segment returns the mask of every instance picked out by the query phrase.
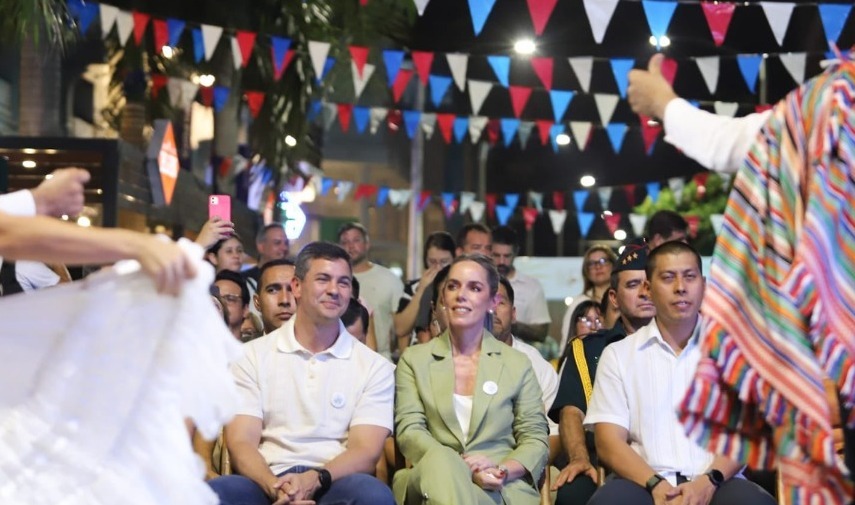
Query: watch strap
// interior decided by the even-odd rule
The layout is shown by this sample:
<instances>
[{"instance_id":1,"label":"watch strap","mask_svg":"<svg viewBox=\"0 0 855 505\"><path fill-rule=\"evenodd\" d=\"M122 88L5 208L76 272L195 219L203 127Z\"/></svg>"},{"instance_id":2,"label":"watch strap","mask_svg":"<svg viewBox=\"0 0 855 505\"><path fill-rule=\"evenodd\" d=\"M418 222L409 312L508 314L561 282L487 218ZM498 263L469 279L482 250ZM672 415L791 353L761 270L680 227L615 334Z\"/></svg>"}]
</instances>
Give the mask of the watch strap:
<instances>
[{"instance_id":1,"label":"watch strap","mask_svg":"<svg viewBox=\"0 0 855 505\"><path fill-rule=\"evenodd\" d=\"M332 478L330 473L327 469L323 468L316 468L314 469L318 474L320 488L316 491L315 496L320 496L327 492L330 488L332 483Z\"/></svg>"},{"instance_id":2,"label":"watch strap","mask_svg":"<svg viewBox=\"0 0 855 505\"><path fill-rule=\"evenodd\" d=\"M649 478L645 484L645 488L648 492L652 494L654 488L661 482L666 479L659 474L655 474Z\"/></svg>"}]
</instances>

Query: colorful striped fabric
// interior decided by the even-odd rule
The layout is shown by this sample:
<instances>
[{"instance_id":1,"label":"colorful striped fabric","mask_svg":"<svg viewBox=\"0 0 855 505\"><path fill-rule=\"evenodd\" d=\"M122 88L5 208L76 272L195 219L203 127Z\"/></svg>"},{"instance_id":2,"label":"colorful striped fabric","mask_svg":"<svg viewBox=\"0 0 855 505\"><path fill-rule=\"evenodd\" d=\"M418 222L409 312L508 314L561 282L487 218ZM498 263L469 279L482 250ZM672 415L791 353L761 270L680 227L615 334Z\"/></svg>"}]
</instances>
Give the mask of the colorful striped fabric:
<instances>
[{"instance_id":1,"label":"colorful striped fabric","mask_svg":"<svg viewBox=\"0 0 855 505\"><path fill-rule=\"evenodd\" d=\"M849 503L854 493L851 478L833 447L830 413L822 381L830 377L847 406L855 403L855 163L855 62L845 60L793 92L777 105L740 170L728 202L723 228L717 242L703 308L706 319L702 332L703 359L678 413L690 437L707 449L757 467L772 467L776 461L781 472L786 503Z\"/></svg>"}]
</instances>

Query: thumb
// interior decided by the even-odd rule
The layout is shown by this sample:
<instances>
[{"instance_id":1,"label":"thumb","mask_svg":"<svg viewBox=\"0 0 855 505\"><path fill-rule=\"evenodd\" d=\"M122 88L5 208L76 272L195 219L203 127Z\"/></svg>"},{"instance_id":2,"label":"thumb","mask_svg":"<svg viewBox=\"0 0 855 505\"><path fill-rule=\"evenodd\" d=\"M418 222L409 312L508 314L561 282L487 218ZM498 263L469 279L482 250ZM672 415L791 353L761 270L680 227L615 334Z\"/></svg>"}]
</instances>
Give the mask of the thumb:
<instances>
[{"instance_id":1,"label":"thumb","mask_svg":"<svg viewBox=\"0 0 855 505\"><path fill-rule=\"evenodd\" d=\"M664 54L658 53L651 57L648 64L648 71L653 74L661 76L662 72L661 68L664 60Z\"/></svg>"}]
</instances>

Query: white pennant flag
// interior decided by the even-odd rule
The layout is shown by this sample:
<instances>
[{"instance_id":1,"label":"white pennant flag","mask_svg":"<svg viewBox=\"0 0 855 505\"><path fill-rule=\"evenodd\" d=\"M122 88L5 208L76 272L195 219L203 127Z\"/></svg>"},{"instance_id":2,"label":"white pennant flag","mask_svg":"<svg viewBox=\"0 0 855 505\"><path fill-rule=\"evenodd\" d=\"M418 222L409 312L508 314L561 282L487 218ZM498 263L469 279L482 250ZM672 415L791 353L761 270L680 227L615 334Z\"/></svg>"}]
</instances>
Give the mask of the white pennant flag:
<instances>
[{"instance_id":1,"label":"white pennant flag","mask_svg":"<svg viewBox=\"0 0 855 505\"><path fill-rule=\"evenodd\" d=\"M537 210L538 214L542 214L543 210L542 203L543 197L543 193L539 192L529 191L528 195L529 199Z\"/></svg>"},{"instance_id":2,"label":"white pennant flag","mask_svg":"<svg viewBox=\"0 0 855 505\"><path fill-rule=\"evenodd\" d=\"M708 56L706 57L699 57L695 58L696 63L701 74L711 94L715 94L716 92L718 81L720 65L720 56Z\"/></svg>"},{"instance_id":3,"label":"white pennant flag","mask_svg":"<svg viewBox=\"0 0 855 505\"><path fill-rule=\"evenodd\" d=\"M201 27L205 56L205 61L210 61L216 49L218 43L222 35L223 29L221 26L210 25L202 24Z\"/></svg>"},{"instance_id":4,"label":"white pennant flag","mask_svg":"<svg viewBox=\"0 0 855 505\"><path fill-rule=\"evenodd\" d=\"M187 110L197 94L199 85L195 84L188 80L170 77L168 78L166 87L169 94L170 104L173 108L181 110Z\"/></svg>"},{"instance_id":5,"label":"white pennant flag","mask_svg":"<svg viewBox=\"0 0 855 505\"><path fill-rule=\"evenodd\" d=\"M642 237L644 235L644 231L648 216L641 214L631 213L629 217L634 234L638 237Z\"/></svg>"},{"instance_id":6,"label":"white pennant flag","mask_svg":"<svg viewBox=\"0 0 855 505\"><path fill-rule=\"evenodd\" d=\"M353 188L354 183L350 181L338 181L337 186L337 198L339 202L343 202L350 193Z\"/></svg>"},{"instance_id":7,"label":"white pennant flag","mask_svg":"<svg viewBox=\"0 0 855 505\"><path fill-rule=\"evenodd\" d=\"M773 2L759 2L766 16L769 25L772 30L777 42L779 46L782 46L790 21L795 3Z\"/></svg>"},{"instance_id":8,"label":"white pennant flag","mask_svg":"<svg viewBox=\"0 0 855 505\"><path fill-rule=\"evenodd\" d=\"M106 38L116 21L119 11L117 7L101 3L99 5L102 34L102 38Z\"/></svg>"},{"instance_id":9,"label":"white pennant flag","mask_svg":"<svg viewBox=\"0 0 855 505\"><path fill-rule=\"evenodd\" d=\"M419 17L423 15L424 11L430 0L414 0L418 13Z\"/></svg>"},{"instance_id":10,"label":"white pennant flag","mask_svg":"<svg viewBox=\"0 0 855 505\"><path fill-rule=\"evenodd\" d=\"M605 210L609 208L610 201L612 193L612 187L601 187L597 189L598 195L601 205L601 209Z\"/></svg>"},{"instance_id":11,"label":"white pennant flag","mask_svg":"<svg viewBox=\"0 0 855 505\"><path fill-rule=\"evenodd\" d=\"M591 122L584 122L574 121L570 123L571 131L578 147L580 151L584 151L587 145L587 141L593 125Z\"/></svg>"},{"instance_id":12,"label":"white pennant flag","mask_svg":"<svg viewBox=\"0 0 855 505\"><path fill-rule=\"evenodd\" d=\"M493 86L492 82L472 80L470 79L468 82L469 95L473 114L476 115L479 113L482 106Z\"/></svg>"},{"instance_id":13,"label":"white pennant flag","mask_svg":"<svg viewBox=\"0 0 855 505\"><path fill-rule=\"evenodd\" d=\"M448 53L446 56L447 62L451 72L455 84L461 92L465 91L468 60L469 55L460 53Z\"/></svg>"},{"instance_id":14,"label":"white pennant flag","mask_svg":"<svg viewBox=\"0 0 855 505\"><path fill-rule=\"evenodd\" d=\"M521 121L518 130L518 134L521 146L525 148L532 132L533 128L535 124L533 121Z\"/></svg>"},{"instance_id":15,"label":"white pennant flag","mask_svg":"<svg viewBox=\"0 0 855 505\"><path fill-rule=\"evenodd\" d=\"M124 10L119 10L116 19L116 24L119 41L122 47L124 47L133 30L133 25L134 25L132 13Z\"/></svg>"},{"instance_id":16,"label":"white pennant flag","mask_svg":"<svg viewBox=\"0 0 855 505\"><path fill-rule=\"evenodd\" d=\"M584 0L584 5L596 43L601 44L603 40L605 32L611 20L619 0Z\"/></svg>"},{"instance_id":17,"label":"white pennant flag","mask_svg":"<svg viewBox=\"0 0 855 505\"><path fill-rule=\"evenodd\" d=\"M619 101L619 95L595 93L594 97L597 109L601 120L601 125L606 126L610 122Z\"/></svg>"},{"instance_id":18,"label":"white pennant flag","mask_svg":"<svg viewBox=\"0 0 855 505\"><path fill-rule=\"evenodd\" d=\"M781 62L797 84L801 84L805 81L806 61L806 53L803 52L799 53L794 53L780 54L778 55Z\"/></svg>"},{"instance_id":19,"label":"white pennant flag","mask_svg":"<svg viewBox=\"0 0 855 505\"><path fill-rule=\"evenodd\" d=\"M383 107L370 107L370 130L371 134L376 134L380 127L385 121L388 113L388 109Z\"/></svg>"},{"instance_id":20,"label":"white pennant flag","mask_svg":"<svg viewBox=\"0 0 855 505\"><path fill-rule=\"evenodd\" d=\"M324 103L323 106L322 114L324 129L325 131L329 131L335 120L337 116L338 110L336 104L328 103Z\"/></svg>"},{"instance_id":21,"label":"white pennant flag","mask_svg":"<svg viewBox=\"0 0 855 505\"><path fill-rule=\"evenodd\" d=\"M714 101L714 109L716 114L731 117L735 117L738 110L739 104L735 102L730 102Z\"/></svg>"},{"instance_id":22,"label":"white pennant flag","mask_svg":"<svg viewBox=\"0 0 855 505\"><path fill-rule=\"evenodd\" d=\"M459 208L458 212L463 216L469 208L471 204L475 201L475 193L473 192L464 191L460 193L460 199Z\"/></svg>"},{"instance_id":23,"label":"white pennant flag","mask_svg":"<svg viewBox=\"0 0 855 505\"><path fill-rule=\"evenodd\" d=\"M355 62L351 61L352 73L355 97L358 100L375 70L375 65L366 62L363 68L362 78L359 77L359 73Z\"/></svg>"},{"instance_id":24,"label":"white pennant flag","mask_svg":"<svg viewBox=\"0 0 855 505\"><path fill-rule=\"evenodd\" d=\"M483 216L485 208L485 203L480 201L473 201L469 207L470 216L474 222L480 222Z\"/></svg>"},{"instance_id":25,"label":"white pennant flag","mask_svg":"<svg viewBox=\"0 0 855 505\"><path fill-rule=\"evenodd\" d=\"M569 63L579 82L582 89L585 93L589 92L592 74L593 62L593 57L572 57L568 59Z\"/></svg>"},{"instance_id":26,"label":"white pennant flag","mask_svg":"<svg viewBox=\"0 0 855 505\"><path fill-rule=\"evenodd\" d=\"M676 201L681 202L683 190L685 185L685 180L681 177L675 177L668 180L669 187L674 195Z\"/></svg>"},{"instance_id":27,"label":"white pennant flag","mask_svg":"<svg viewBox=\"0 0 855 505\"><path fill-rule=\"evenodd\" d=\"M479 116L470 116L469 123L469 129L470 139L472 144L476 144L479 140L481 136L483 130L486 126L488 119L487 117Z\"/></svg>"},{"instance_id":28,"label":"white pennant flag","mask_svg":"<svg viewBox=\"0 0 855 505\"><path fill-rule=\"evenodd\" d=\"M313 41L310 40L308 44L311 61L315 73L315 77L320 80L325 66L326 61L331 45L329 42Z\"/></svg>"},{"instance_id":29,"label":"white pennant flag","mask_svg":"<svg viewBox=\"0 0 855 505\"><path fill-rule=\"evenodd\" d=\"M420 123L426 139L430 140L435 130L436 118L436 113L422 113L420 119Z\"/></svg>"},{"instance_id":30,"label":"white pennant flag","mask_svg":"<svg viewBox=\"0 0 855 505\"><path fill-rule=\"evenodd\" d=\"M394 189L389 191L389 202L398 207L402 207L406 205L409 201L411 197L412 190L406 189Z\"/></svg>"},{"instance_id":31,"label":"white pennant flag","mask_svg":"<svg viewBox=\"0 0 855 505\"><path fill-rule=\"evenodd\" d=\"M724 214L711 214L710 219L713 229L716 235L720 235L722 230L723 224Z\"/></svg>"},{"instance_id":32,"label":"white pennant flag","mask_svg":"<svg viewBox=\"0 0 855 505\"><path fill-rule=\"evenodd\" d=\"M559 210L555 209L549 209L549 216L553 230L556 235L559 235L563 230L567 215L567 211L563 209Z\"/></svg>"},{"instance_id":33,"label":"white pennant flag","mask_svg":"<svg viewBox=\"0 0 855 505\"><path fill-rule=\"evenodd\" d=\"M230 46L231 52L233 59L234 69L237 70L241 67L242 63L242 56L239 45L237 41L236 37L232 36L230 39Z\"/></svg>"}]
</instances>

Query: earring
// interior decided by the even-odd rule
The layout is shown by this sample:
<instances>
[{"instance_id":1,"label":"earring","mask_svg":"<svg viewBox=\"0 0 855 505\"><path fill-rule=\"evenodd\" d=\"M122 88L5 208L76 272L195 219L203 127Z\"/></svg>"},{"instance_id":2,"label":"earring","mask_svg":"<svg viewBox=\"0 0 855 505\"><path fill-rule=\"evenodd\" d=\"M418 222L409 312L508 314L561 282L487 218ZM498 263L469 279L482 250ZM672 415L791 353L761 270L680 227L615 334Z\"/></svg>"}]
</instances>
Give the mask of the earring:
<instances>
[{"instance_id":1,"label":"earring","mask_svg":"<svg viewBox=\"0 0 855 505\"><path fill-rule=\"evenodd\" d=\"M494 313L493 309L489 309L487 312L489 313L487 314L493 315Z\"/></svg>"}]
</instances>

